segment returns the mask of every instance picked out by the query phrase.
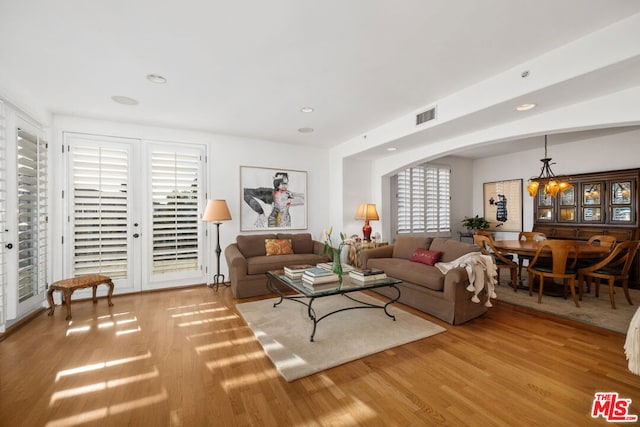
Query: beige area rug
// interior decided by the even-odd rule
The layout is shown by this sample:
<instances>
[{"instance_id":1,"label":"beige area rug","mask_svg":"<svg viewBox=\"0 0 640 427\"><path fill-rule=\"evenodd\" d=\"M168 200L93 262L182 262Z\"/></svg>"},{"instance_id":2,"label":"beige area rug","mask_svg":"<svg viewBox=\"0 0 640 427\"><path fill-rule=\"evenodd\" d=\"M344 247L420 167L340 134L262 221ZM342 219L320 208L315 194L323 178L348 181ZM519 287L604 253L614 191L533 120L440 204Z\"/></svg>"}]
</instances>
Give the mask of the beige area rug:
<instances>
[{"instance_id":1,"label":"beige area rug","mask_svg":"<svg viewBox=\"0 0 640 427\"><path fill-rule=\"evenodd\" d=\"M630 289L630 294L633 305L628 304L622 288L616 287L615 297L616 309L611 308L608 290L608 286L601 286L599 299L595 297L593 286L589 294L585 293L579 307L576 307L570 294L566 300L561 296L553 296L543 295L541 303L537 303L538 295L536 289L530 297L527 289L519 289L516 293L509 286L505 285L506 281L501 281L501 285L496 290L498 300L530 308L547 313L626 334L631 320L636 311L640 305L640 290Z\"/></svg>"},{"instance_id":2,"label":"beige area rug","mask_svg":"<svg viewBox=\"0 0 640 427\"><path fill-rule=\"evenodd\" d=\"M394 347L431 336L447 329L404 311L398 307L390 306L387 311L396 316L396 322L387 316L382 309L357 309L334 314L325 318L318 323L313 343L309 341L314 323L308 318L306 306L294 301L284 301L274 308L277 298L238 304L236 307L280 373L288 382ZM313 306L318 317L337 309L354 304L344 296L332 296L315 299ZM361 300L378 304L381 301L359 292L352 295Z\"/></svg>"}]
</instances>

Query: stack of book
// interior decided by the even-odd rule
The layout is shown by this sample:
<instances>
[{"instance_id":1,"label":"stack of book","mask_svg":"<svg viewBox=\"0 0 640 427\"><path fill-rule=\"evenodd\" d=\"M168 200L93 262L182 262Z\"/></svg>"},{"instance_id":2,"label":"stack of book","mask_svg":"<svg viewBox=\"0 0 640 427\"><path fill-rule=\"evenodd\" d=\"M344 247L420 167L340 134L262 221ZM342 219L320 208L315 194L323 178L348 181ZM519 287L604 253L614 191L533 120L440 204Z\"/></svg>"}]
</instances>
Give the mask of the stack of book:
<instances>
[{"instance_id":1,"label":"stack of book","mask_svg":"<svg viewBox=\"0 0 640 427\"><path fill-rule=\"evenodd\" d=\"M304 271L302 277L302 282L304 286L312 289L320 285L326 285L326 284L339 281L340 277L336 274L329 270L317 267L313 267Z\"/></svg>"},{"instance_id":2,"label":"stack of book","mask_svg":"<svg viewBox=\"0 0 640 427\"><path fill-rule=\"evenodd\" d=\"M308 269L315 267L309 264L300 264L298 265L284 266L284 272L285 276L294 279L298 279L302 278L304 271Z\"/></svg>"},{"instance_id":3,"label":"stack of book","mask_svg":"<svg viewBox=\"0 0 640 427\"><path fill-rule=\"evenodd\" d=\"M375 269L355 269L351 271L350 270L349 275L350 279L362 283L367 283L386 278L387 277L383 270Z\"/></svg>"}]
</instances>

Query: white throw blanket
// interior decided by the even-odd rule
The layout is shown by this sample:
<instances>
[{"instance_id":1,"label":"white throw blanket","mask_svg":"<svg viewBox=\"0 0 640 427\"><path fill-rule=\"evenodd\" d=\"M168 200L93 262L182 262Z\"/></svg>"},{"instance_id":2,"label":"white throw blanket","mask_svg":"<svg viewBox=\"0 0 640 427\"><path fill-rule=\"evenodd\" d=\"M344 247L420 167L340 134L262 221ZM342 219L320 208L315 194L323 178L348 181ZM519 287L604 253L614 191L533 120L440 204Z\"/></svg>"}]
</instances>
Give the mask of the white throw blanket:
<instances>
[{"instance_id":1,"label":"white throw blanket","mask_svg":"<svg viewBox=\"0 0 640 427\"><path fill-rule=\"evenodd\" d=\"M628 360L628 369L633 373L640 376L640 307L634 315L630 323L626 338L624 347L627 360Z\"/></svg>"},{"instance_id":2,"label":"white throw blanket","mask_svg":"<svg viewBox=\"0 0 640 427\"><path fill-rule=\"evenodd\" d=\"M470 283L466 290L474 293L472 301L476 303L480 302L478 295L486 286L487 294L487 300L484 306L493 307L489 299L496 298L495 287L497 284L497 268L491 255L484 255L478 252L472 252L462 256L457 259L450 262L439 262L434 265L445 275L450 270L457 267L462 267L466 269Z\"/></svg>"}]
</instances>

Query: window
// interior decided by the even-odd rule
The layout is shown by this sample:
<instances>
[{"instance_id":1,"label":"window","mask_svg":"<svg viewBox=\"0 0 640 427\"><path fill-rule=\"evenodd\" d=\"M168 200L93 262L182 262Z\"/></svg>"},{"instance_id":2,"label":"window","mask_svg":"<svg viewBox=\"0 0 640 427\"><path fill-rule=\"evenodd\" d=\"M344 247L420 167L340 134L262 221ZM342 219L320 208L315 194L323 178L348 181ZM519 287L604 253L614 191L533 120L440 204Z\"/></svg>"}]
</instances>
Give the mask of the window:
<instances>
[{"instance_id":1,"label":"window","mask_svg":"<svg viewBox=\"0 0 640 427\"><path fill-rule=\"evenodd\" d=\"M198 206L198 190L201 161L201 156L199 152L190 152L184 149L179 152L172 150L155 148L151 154L152 172L151 179L153 203L153 274L161 274L167 272L188 271L197 269L199 265L198 252L198 231L199 227Z\"/></svg>"},{"instance_id":2,"label":"window","mask_svg":"<svg viewBox=\"0 0 640 427\"><path fill-rule=\"evenodd\" d=\"M425 166L417 166L398 173L397 178L397 234L416 233L438 233L450 231L450 169L445 167Z\"/></svg>"},{"instance_id":3,"label":"window","mask_svg":"<svg viewBox=\"0 0 640 427\"><path fill-rule=\"evenodd\" d=\"M93 273L104 274L114 278L126 278L128 273L127 228L127 213L128 169L129 161L127 151L123 149L84 145L75 145L73 149L73 192L74 220L74 259L73 272L74 276Z\"/></svg>"},{"instance_id":4,"label":"window","mask_svg":"<svg viewBox=\"0 0 640 427\"><path fill-rule=\"evenodd\" d=\"M18 274L18 301L21 303L35 296L44 292L46 279L47 215L47 142L36 136L19 128L17 135L17 160L18 172L17 176L18 192L18 261L19 265Z\"/></svg>"}]
</instances>

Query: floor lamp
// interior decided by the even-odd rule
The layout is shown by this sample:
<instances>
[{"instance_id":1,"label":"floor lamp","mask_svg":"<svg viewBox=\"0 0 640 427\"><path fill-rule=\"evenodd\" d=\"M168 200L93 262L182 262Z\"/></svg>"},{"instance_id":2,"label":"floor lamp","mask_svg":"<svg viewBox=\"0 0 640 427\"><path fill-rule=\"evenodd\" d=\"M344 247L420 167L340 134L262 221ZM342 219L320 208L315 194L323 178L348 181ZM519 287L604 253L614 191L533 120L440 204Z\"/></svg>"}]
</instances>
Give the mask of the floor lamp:
<instances>
[{"instance_id":1,"label":"floor lamp","mask_svg":"<svg viewBox=\"0 0 640 427\"><path fill-rule=\"evenodd\" d=\"M202 218L203 221L212 222L216 223L217 233L217 244L216 248L217 262L217 272L214 276L214 282L211 286L215 285L217 291L221 282L225 286L230 286L225 283L225 276L220 273L220 255L221 253L219 228L222 221L231 220L231 215L225 200L209 200Z\"/></svg>"}]
</instances>

